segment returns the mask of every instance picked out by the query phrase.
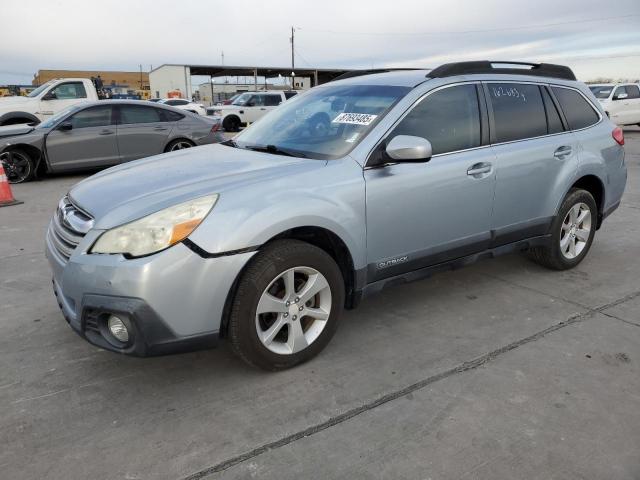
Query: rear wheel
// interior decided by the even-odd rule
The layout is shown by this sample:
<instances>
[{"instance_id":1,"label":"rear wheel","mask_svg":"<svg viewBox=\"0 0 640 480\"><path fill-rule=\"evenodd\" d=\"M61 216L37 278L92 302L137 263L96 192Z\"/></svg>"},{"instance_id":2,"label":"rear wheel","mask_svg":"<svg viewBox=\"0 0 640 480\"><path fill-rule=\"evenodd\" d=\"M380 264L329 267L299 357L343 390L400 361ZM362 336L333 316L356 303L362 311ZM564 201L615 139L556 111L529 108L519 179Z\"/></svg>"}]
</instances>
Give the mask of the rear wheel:
<instances>
[{"instance_id":1,"label":"rear wheel","mask_svg":"<svg viewBox=\"0 0 640 480\"><path fill-rule=\"evenodd\" d=\"M167 152L175 151L193 147L195 144L189 140L185 139L177 139L168 144L167 148L166 149Z\"/></svg>"},{"instance_id":2,"label":"rear wheel","mask_svg":"<svg viewBox=\"0 0 640 480\"><path fill-rule=\"evenodd\" d=\"M272 243L254 257L241 278L232 305L229 323L229 336L235 352L249 364L269 370L277 370L292 367L317 355L326 345L336 331L344 303L344 281L339 267L327 253L312 245L296 240L280 240Z\"/></svg>"},{"instance_id":3,"label":"rear wheel","mask_svg":"<svg viewBox=\"0 0 640 480\"><path fill-rule=\"evenodd\" d=\"M27 182L35 177L35 166L34 161L29 154L24 151L19 149L15 149L2 155L2 162L8 181L13 184Z\"/></svg>"},{"instance_id":4,"label":"rear wheel","mask_svg":"<svg viewBox=\"0 0 640 480\"><path fill-rule=\"evenodd\" d=\"M223 127L225 131L230 132L235 132L239 131L240 125L240 120L238 117L234 116L229 116L224 119L223 123Z\"/></svg>"},{"instance_id":5,"label":"rear wheel","mask_svg":"<svg viewBox=\"0 0 640 480\"><path fill-rule=\"evenodd\" d=\"M592 244L595 233L597 221L597 207L593 196L585 190L579 189L572 189L563 202L552 226L551 239L551 245L546 247L537 247L530 250L530 256L536 262L548 268L562 270L573 268L581 262L587 254Z\"/></svg>"}]
</instances>

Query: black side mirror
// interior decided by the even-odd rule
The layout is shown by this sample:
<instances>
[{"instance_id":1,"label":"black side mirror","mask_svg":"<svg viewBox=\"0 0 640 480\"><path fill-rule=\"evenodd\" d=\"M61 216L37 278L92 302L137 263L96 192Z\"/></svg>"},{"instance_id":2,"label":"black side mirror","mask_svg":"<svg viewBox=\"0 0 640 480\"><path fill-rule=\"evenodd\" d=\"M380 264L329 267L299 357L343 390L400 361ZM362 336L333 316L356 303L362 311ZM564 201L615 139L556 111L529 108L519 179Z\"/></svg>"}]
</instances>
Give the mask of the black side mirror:
<instances>
[{"instance_id":1,"label":"black side mirror","mask_svg":"<svg viewBox=\"0 0 640 480\"><path fill-rule=\"evenodd\" d=\"M251 101L249 102L247 102L245 106L250 107L251 107L255 106L255 102Z\"/></svg>"},{"instance_id":2,"label":"black side mirror","mask_svg":"<svg viewBox=\"0 0 640 480\"><path fill-rule=\"evenodd\" d=\"M42 98L42 100L53 100L57 99L57 97L54 91L48 91Z\"/></svg>"},{"instance_id":3,"label":"black side mirror","mask_svg":"<svg viewBox=\"0 0 640 480\"><path fill-rule=\"evenodd\" d=\"M58 126L58 130L63 131L68 131L72 130L73 127L71 122L63 122Z\"/></svg>"}]
</instances>

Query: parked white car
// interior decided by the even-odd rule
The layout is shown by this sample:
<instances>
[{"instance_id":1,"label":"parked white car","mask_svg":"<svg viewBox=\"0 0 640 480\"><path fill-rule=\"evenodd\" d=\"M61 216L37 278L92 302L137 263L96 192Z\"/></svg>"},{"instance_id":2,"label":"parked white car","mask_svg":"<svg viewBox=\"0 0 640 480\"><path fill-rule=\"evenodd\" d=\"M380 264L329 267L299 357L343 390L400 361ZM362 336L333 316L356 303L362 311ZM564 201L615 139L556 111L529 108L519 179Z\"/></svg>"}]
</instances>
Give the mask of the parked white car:
<instances>
[{"instance_id":1,"label":"parked white car","mask_svg":"<svg viewBox=\"0 0 640 480\"><path fill-rule=\"evenodd\" d=\"M84 78L62 78L52 80L38 87L26 96L13 96L0 98L0 126L32 123L37 124L78 103L98 100L99 96L91 80Z\"/></svg>"},{"instance_id":2,"label":"parked white car","mask_svg":"<svg viewBox=\"0 0 640 480\"><path fill-rule=\"evenodd\" d=\"M298 93L295 91L265 91L261 92L246 92L237 97L231 104L211 107L207 109L207 114L212 115L219 118L225 131L229 131L233 132L237 131L242 127L247 126L256 121L275 108L281 103Z\"/></svg>"},{"instance_id":3,"label":"parked white car","mask_svg":"<svg viewBox=\"0 0 640 480\"><path fill-rule=\"evenodd\" d=\"M201 104L196 103L185 99L173 98L168 98L157 101L159 103L174 107L179 109L189 111L201 115L206 115L206 111L205 107Z\"/></svg>"},{"instance_id":4,"label":"parked white car","mask_svg":"<svg viewBox=\"0 0 640 480\"><path fill-rule=\"evenodd\" d=\"M589 87L596 98L600 103L609 117L618 125L640 125L640 85L631 83L631 84L610 83L606 84L589 85Z\"/></svg>"}]
</instances>

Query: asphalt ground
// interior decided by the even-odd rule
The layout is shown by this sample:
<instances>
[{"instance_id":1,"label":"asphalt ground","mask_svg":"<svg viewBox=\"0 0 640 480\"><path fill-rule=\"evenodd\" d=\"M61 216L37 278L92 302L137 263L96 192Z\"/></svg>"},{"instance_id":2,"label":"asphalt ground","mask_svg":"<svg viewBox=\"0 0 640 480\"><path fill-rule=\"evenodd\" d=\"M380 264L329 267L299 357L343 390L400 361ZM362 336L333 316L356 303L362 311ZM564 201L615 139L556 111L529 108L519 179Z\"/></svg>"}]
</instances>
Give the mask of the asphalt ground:
<instances>
[{"instance_id":1,"label":"asphalt ground","mask_svg":"<svg viewBox=\"0 0 640 480\"><path fill-rule=\"evenodd\" d=\"M57 176L13 187L14 195L25 204L0 208L0 477L8 479L213 479L221 478L424 479L475 478L498 479L640 479L640 130L626 130L629 179L622 205L603 225L587 258L576 269L560 273L543 269L521 255L510 255L387 290L346 314L336 335L325 351L307 364L281 373L266 373L246 366L234 357L224 342L216 349L171 356L140 359L120 356L91 346L71 331L60 313L51 290L50 272L43 250L45 228L60 197L83 176Z\"/></svg>"}]
</instances>

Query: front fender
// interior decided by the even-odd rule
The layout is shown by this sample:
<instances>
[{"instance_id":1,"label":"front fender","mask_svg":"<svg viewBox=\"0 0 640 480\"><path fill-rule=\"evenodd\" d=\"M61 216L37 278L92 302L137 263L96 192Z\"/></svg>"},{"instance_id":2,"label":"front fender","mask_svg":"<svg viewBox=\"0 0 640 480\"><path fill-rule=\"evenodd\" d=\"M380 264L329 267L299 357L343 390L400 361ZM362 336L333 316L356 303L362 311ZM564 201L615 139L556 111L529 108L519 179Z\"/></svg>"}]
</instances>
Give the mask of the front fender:
<instances>
[{"instance_id":1,"label":"front fender","mask_svg":"<svg viewBox=\"0 0 640 480\"><path fill-rule=\"evenodd\" d=\"M351 253L355 268L366 267L365 188L361 167L350 158L327 162L327 167L284 177L222 193L213 211L190 237L191 241L210 254L219 254L254 247L258 247L283 232L298 227L319 227L329 230L341 238Z\"/></svg>"}]
</instances>

